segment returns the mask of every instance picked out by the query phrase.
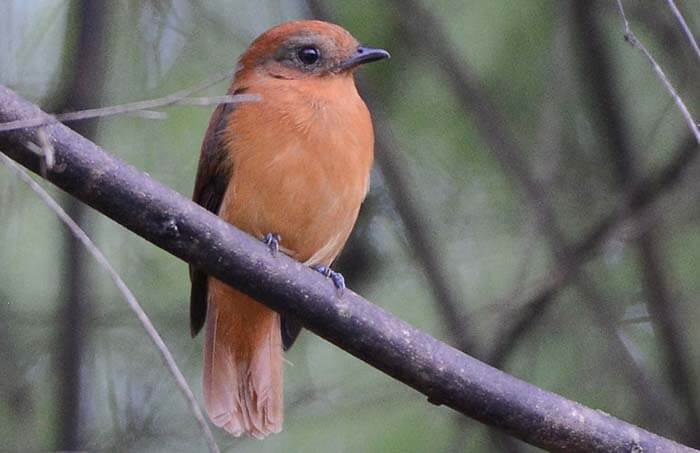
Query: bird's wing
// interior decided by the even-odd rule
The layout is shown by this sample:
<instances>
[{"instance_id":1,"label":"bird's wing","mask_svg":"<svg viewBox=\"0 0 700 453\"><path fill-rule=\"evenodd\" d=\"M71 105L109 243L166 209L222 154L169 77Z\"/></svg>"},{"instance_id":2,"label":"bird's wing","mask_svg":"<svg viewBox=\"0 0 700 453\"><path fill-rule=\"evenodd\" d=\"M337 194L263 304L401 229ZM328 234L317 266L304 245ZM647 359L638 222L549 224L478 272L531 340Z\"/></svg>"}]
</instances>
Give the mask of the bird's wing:
<instances>
[{"instance_id":1,"label":"bird's wing","mask_svg":"<svg viewBox=\"0 0 700 453\"><path fill-rule=\"evenodd\" d=\"M231 166L227 157L227 151L221 143L229 117L235 108L235 104L219 104L212 115L202 146L195 184L193 200L197 203L217 215L231 177ZM190 321L191 333L193 337L199 332L205 323L207 308L207 275L190 265L191 290L190 305Z\"/></svg>"},{"instance_id":2,"label":"bird's wing","mask_svg":"<svg viewBox=\"0 0 700 453\"><path fill-rule=\"evenodd\" d=\"M281 316L281 336L284 350L287 351L293 344L302 330L302 325L297 321L287 316Z\"/></svg>"},{"instance_id":3,"label":"bird's wing","mask_svg":"<svg viewBox=\"0 0 700 453\"><path fill-rule=\"evenodd\" d=\"M212 115L202 146L195 184L193 200L197 203L217 215L230 180L232 168L227 157L227 150L222 145L223 133L236 104L222 104L217 107ZM190 323L191 333L193 337L203 328L206 318L207 308L208 276L203 272L190 265L191 290L190 301ZM301 330L301 325L295 320L281 316L281 331L284 349L289 349L298 336Z\"/></svg>"}]
</instances>

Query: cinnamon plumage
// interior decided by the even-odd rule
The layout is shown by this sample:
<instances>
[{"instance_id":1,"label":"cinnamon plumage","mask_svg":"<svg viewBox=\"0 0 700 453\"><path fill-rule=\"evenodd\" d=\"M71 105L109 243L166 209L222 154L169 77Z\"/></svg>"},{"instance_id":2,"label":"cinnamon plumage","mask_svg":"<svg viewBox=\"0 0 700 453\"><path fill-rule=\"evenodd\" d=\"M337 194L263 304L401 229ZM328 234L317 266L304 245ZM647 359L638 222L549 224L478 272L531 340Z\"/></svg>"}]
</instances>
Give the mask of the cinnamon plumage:
<instances>
[{"instance_id":1,"label":"cinnamon plumage","mask_svg":"<svg viewBox=\"0 0 700 453\"><path fill-rule=\"evenodd\" d=\"M256 39L241 57L229 94L249 93L258 95L259 101L219 106L212 115L202 146L193 199L235 226L267 242L273 252L278 249L296 259L326 272L347 241L369 187L369 176L373 158L374 137L369 111L356 89L353 73L359 65L389 57L386 51L361 46L351 34L339 26L319 21L296 21L282 24L269 30ZM281 431L283 418L283 348L289 348L299 332L299 326L240 292L192 268L191 327L193 336L206 324L203 388L206 409L213 423L236 436L246 434L259 438ZM339 277L333 273L335 284L343 284Z\"/></svg>"}]
</instances>

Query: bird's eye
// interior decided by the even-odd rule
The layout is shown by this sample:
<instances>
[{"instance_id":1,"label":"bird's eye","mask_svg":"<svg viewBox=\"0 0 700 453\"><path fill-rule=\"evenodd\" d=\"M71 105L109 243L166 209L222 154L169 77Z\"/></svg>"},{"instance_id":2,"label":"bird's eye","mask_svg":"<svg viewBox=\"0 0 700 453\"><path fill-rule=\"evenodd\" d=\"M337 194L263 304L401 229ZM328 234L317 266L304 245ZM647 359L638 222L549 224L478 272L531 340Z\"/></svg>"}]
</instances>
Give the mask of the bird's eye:
<instances>
[{"instance_id":1,"label":"bird's eye","mask_svg":"<svg viewBox=\"0 0 700 453\"><path fill-rule=\"evenodd\" d=\"M297 54L298 57L301 62L306 65L312 65L316 63L320 58L320 52L317 48L308 46L309 47L304 47L299 50Z\"/></svg>"}]
</instances>

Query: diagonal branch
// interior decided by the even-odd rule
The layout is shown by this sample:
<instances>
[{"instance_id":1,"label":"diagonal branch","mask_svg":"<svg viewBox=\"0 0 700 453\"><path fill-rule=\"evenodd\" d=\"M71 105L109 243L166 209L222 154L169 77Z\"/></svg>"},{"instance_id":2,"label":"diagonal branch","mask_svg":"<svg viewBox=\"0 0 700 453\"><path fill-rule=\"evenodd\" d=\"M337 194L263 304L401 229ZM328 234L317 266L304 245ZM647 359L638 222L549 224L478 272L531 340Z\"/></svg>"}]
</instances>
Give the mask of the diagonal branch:
<instances>
[{"instance_id":1,"label":"diagonal branch","mask_svg":"<svg viewBox=\"0 0 700 453\"><path fill-rule=\"evenodd\" d=\"M124 104L57 114L52 116L29 118L0 124L0 132L4 132L14 130L31 127L37 127L59 122L69 122L129 114L142 114L147 117L160 118L152 109L167 107L178 104L183 105L205 106L223 103L253 102L259 100L259 96L254 94L246 94L228 95L213 97L193 97L191 96L219 82L230 78L232 74L228 72L208 79L193 86L160 98L151 99Z\"/></svg>"},{"instance_id":2,"label":"diagonal branch","mask_svg":"<svg viewBox=\"0 0 700 453\"><path fill-rule=\"evenodd\" d=\"M59 205L43 188L30 177L28 173L0 151L0 161L16 174L19 179L33 190L47 207L53 212L107 273L136 316L158 351L180 390L189 404L191 412L198 423L210 451L214 453L218 453L219 449L193 393L186 380L176 363L172 354L167 347L145 312L129 288L109 262L84 231Z\"/></svg>"},{"instance_id":3,"label":"diagonal branch","mask_svg":"<svg viewBox=\"0 0 700 453\"><path fill-rule=\"evenodd\" d=\"M633 47L637 49L644 55L664 87L671 96L689 127L698 143L700 145L700 129L682 98L678 94L675 88L668 78L663 70L643 43L639 40L631 29L623 5L622 0L617 0L618 8L624 24L625 39Z\"/></svg>"},{"instance_id":4,"label":"diagonal branch","mask_svg":"<svg viewBox=\"0 0 700 453\"><path fill-rule=\"evenodd\" d=\"M693 451L686 447L522 381L487 365L439 341L404 322L350 291L340 297L324 277L286 256L273 257L263 244L131 166L120 161L63 125L55 124L46 127L48 137L55 149L56 166L47 172L47 179L156 245L242 291L273 309L295 317L310 330L389 375L426 395L431 402L445 405L492 426L498 427L531 444L555 451ZM36 140L34 128L0 134L0 149L16 161L36 172L40 169L40 158L26 148L25 143ZM40 115L39 108L0 86L0 123Z\"/></svg>"},{"instance_id":5,"label":"diagonal branch","mask_svg":"<svg viewBox=\"0 0 700 453\"><path fill-rule=\"evenodd\" d=\"M680 24L683 31L698 59L700 62L700 47L697 42L685 19L673 0L667 0L669 7Z\"/></svg>"}]
</instances>

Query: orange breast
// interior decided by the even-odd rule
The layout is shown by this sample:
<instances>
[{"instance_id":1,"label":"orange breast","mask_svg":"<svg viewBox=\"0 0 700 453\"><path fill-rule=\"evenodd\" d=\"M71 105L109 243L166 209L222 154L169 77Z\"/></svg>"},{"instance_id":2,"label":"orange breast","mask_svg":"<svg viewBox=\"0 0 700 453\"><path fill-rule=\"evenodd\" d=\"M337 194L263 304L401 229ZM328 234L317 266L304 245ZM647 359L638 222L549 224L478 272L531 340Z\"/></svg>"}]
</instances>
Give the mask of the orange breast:
<instances>
[{"instance_id":1,"label":"orange breast","mask_svg":"<svg viewBox=\"0 0 700 453\"><path fill-rule=\"evenodd\" d=\"M219 213L226 220L260 238L267 232L281 234L283 250L304 263L330 265L345 243L356 220L360 205L366 194L373 154L373 132L368 110L356 90L351 76L340 76L310 81L291 81L272 79L248 87L248 92L261 95L261 101L243 104L232 115L225 139L233 165L233 174Z\"/></svg>"}]
</instances>

